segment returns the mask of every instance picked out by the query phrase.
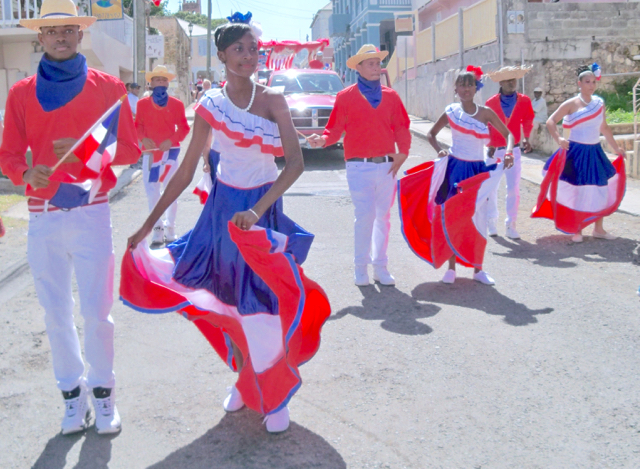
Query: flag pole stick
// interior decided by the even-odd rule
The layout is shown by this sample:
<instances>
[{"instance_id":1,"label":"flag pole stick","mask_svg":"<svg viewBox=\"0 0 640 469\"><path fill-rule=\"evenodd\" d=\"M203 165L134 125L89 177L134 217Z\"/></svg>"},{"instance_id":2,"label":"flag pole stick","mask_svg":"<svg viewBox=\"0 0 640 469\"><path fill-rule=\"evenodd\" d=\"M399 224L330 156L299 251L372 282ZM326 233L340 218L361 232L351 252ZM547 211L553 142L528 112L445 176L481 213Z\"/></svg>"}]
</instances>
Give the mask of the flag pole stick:
<instances>
[{"instance_id":1,"label":"flag pole stick","mask_svg":"<svg viewBox=\"0 0 640 469\"><path fill-rule=\"evenodd\" d=\"M116 109L119 104L123 102L127 95L124 95L105 112L93 126L81 137L76 142L58 162L51 168L53 172L63 163L65 159L69 157L100 124Z\"/></svg>"},{"instance_id":2,"label":"flag pole stick","mask_svg":"<svg viewBox=\"0 0 640 469\"><path fill-rule=\"evenodd\" d=\"M305 138L306 141L308 141L308 137L303 134L298 130L296 128L296 132L301 136L304 138Z\"/></svg>"}]
</instances>

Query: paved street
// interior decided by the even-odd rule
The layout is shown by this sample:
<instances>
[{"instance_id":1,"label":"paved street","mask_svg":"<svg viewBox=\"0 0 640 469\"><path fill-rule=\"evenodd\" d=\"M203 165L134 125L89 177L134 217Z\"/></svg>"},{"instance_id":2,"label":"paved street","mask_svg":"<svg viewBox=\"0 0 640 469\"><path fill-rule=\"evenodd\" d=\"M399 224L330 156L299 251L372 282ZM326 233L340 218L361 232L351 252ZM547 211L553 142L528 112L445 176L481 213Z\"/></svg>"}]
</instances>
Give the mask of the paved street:
<instances>
[{"instance_id":1,"label":"paved street","mask_svg":"<svg viewBox=\"0 0 640 469\"><path fill-rule=\"evenodd\" d=\"M300 369L304 384L291 403L291 428L282 435L268 435L259 415L247 409L226 415L221 404L234 378L195 327L177 314L143 315L115 301L117 399L124 430L116 437L99 437L92 428L76 437L59 435L63 401L55 387L43 319L28 269L18 272L0 287L0 305L4 314L0 326L0 468L93 469L402 468L640 468L640 302L635 293L640 283L640 218L618 212L605 221L605 227L621 237L613 242L586 237L583 244L573 244L548 221L528 218L538 186L523 180L519 228L523 240L512 241L501 236L488 240L486 269L498 282L494 288L471 281L471 269L460 268L455 285L440 284L443 269L436 271L411 253L401 234L397 206L393 209L389 267L397 280L397 287L355 287L352 280L353 214L340 152L306 153L307 171L285 196L285 213L316 235L304 272L325 287L334 312L323 329L322 346L314 359ZM115 248L118 265L128 238L148 214L142 181L137 180L111 201ZM179 198L178 229L182 233L193 225L202 207L189 190ZM17 265L26 252L26 227L10 240L3 240L3 265ZM435 156L424 141L415 138L407 168Z\"/></svg>"}]
</instances>

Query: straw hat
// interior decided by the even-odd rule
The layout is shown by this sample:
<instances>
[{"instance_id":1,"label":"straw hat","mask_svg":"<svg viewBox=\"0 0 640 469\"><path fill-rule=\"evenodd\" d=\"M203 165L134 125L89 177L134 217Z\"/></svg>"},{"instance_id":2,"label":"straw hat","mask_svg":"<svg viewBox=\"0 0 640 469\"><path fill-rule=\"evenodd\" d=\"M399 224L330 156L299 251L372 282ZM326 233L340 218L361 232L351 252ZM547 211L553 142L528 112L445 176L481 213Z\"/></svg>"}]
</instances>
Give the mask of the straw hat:
<instances>
[{"instance_id":1,"label":"straw hat","mask_svg":"<svg viewBox=\"0 0 640 469\"><path fill-rule=\"evenodd\" d=\"M374 45L370 44L364 44L360 49L357 54L352 56L348 59L346 63L348 67L355 70L357 65L363 61L372 58L378 58L383 61L388 55L388 51L379 51Z\"/></svg>"},{"instance_id":2,"label":"straw hat","mask_svg":"<svg viewBox=\"0 0 640 469\"><path fill-rule=\"evenodd\" d=\"M525 67L527 66L514 67L511 66L507 67L503 67L497 71L493 72L487 74L492 81L497 82L509 80L514 79L519 79L523 77L531 70L531 66Z\"/></svg>"},{"instance_id":3,"label":"straw hat","mask_svg":"<svg viewBox=\"0 0 640 469\"><path fill-rule=\"evenodd\" d=\"M169 72L165 65L156 65L152 71L145 74L145 78L147 82L151 82L152 77L164 77L171 81L176 78L176 75Z\"/></svg>"},{"instance_id":4,"label":"straw hat","mask_svg":"<svg viewBox=\"0 0 640 469\"><path fill-rule=\"evenodd\" d=\"M98 18L91 16L78 16L77 8L72 0L43 0L40 10L40 17L37 19L24 19L20 20L20 25L26 28L39 32L41 27L47 27L73 25L78 25L80 30L84 30L93 24Z\"/></svg>"},{"instance_id":5,"label":"straw hat","mask_svg":"<svg viewBox=\"0 0 640 469\"><path fill-rule=\"evenodd\" d=\"M536 87L534 90L534 92L538 92L543 93L543 89L539 87Z\"/></svg>"}]
</instances>

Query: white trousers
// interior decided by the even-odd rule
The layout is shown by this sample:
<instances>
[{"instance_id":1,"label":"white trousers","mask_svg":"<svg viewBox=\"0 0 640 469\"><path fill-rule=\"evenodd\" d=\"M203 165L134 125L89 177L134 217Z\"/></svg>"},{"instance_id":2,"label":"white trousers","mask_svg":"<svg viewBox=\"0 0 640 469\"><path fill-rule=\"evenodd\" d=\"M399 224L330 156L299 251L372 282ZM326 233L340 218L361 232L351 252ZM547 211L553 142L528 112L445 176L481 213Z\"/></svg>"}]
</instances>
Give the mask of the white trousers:
<instances>
[{"instance_id":1,"label":"white trousers","mask_svg":"<svg viewBox=\"0 0 640 469\"><path fill-rule=\"evenodd\" d=\"M520 198L520 191L519 191L521 175L521 152L519 147L513 148L514 165L510 168L503 171L506 179L506 188L507 192L506 199L506 209L507 215L505 221L505 225L515 227ZM495 189L490 194L487 206L487 219L497 219L499 215L498 208L498 188L499 184L497 184ZM493 158L486 158L486 164L492 164L498 158L504 161L504 157L506 150L496 150Z\"/></svg>"},{"instance_id":2,"label":"white trousers","mask_svg":"<svg viewBox=\"0 0 640 469\"><path fill-rule=\"evenodd\" d=\"M178 162L171 165L168 173L163 182L149 182L149 173L151 165L150 158L152 162L152 154L148 153L143 153L143 161L142 165L144 186L148 200L149 210L151 212L157 203L167 185L175 173L178 167ZM177 214L178 204L176 199L167 209L164 215L165 217L164 226L175 227L175 223ZM162 216L153 227L163 226Z\"/></svg>"},{"instance_id":3,"label":"white trousers","mask_svg":"<svg viewBox=\"0 0 640 469\"><path fill-rule=\"evenodd\" d=\"M59 390L70 391L79 385L85 371L80 344L73 318L72 271L75 270L80 302L80 313L84 319L84 339L85 355L88 366L87 383L89 387L115 387L115 376L113 371L114 349L114 323L110 315L113 297L114 258L109 204L102 204L80 207L67 211L58 211L30 214L28 234L28 258L40 304L44 308L46 329L51 348L54 373Z\"/></svg>"},{"instance_id":4,"label":"white trousers","mask_svg":"<svg viewBox=\"0 0 640 469\"><path fill-rule=\"evenodd\" d=\"M392 163L351 162L346 161L346 171L348 184L354 208L355 217L354 230L354 265L359 266L370 264L382 266L386 266L388 262L387 250L389 241L390 221L390 211L394 201L396 190L396 179L389 173Z\"/></svg>"}]
</instances>

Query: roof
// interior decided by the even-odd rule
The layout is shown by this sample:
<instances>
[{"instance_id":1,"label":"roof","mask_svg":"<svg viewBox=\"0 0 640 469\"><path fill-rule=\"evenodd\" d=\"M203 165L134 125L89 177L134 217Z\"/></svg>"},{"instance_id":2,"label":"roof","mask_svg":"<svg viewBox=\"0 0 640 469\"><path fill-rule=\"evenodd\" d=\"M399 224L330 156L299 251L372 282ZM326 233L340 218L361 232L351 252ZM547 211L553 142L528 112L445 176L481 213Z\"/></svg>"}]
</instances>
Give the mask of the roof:
<instances>
[{"instance_id":1,"label":"roof","mask_svg":"<svg viewBox=\"0 0 640 469\"><path fill-rule=\"evenodd\" d=\"M193 29L191 36L195 37L202 36L207 36L207 28L194 24ZM189 35L189 30L188 28L189 22L183 20L178 18L176 18L179 24L186 34ZM213 29L212 31L212 39L213 37Z\"/></svg>"}]
</instances>

